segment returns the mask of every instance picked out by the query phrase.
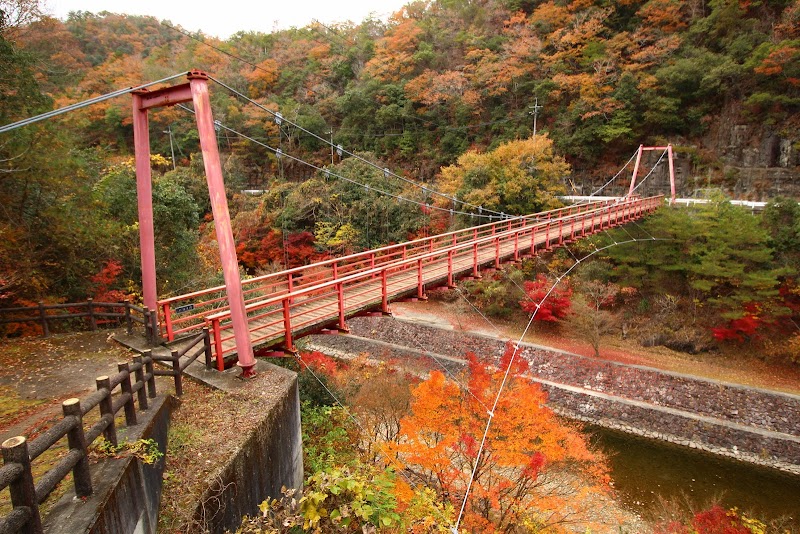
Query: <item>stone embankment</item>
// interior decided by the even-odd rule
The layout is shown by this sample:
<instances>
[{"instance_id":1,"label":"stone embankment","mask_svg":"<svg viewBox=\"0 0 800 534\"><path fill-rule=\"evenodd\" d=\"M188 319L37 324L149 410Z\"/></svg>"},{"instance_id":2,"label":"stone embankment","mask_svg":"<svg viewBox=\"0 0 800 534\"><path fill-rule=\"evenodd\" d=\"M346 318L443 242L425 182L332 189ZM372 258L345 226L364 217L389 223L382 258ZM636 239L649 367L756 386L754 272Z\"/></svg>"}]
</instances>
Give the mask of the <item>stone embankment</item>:
<instances>
[{"instance_id":1,"label":"stone embankment","mask_svg":"<svg viewBox=\"0 0 800 534\"><path fill-rule=\"evenodd\" d=\"M800 475L800 396L716 381L683 374L576 355L549 348L523 344L521 354L530 364L530 376L547 391L551 408L565 416L651 438L658 439L794 473ZM314 336L308 342L308 348L345 356L368 351L372 357L430 368L459 369L465 352L499 358L506 348L506 341L476 334L433 327L424 324L389 318L356 318L348 322L352 336Z\"/></svg>"}]
</instances>

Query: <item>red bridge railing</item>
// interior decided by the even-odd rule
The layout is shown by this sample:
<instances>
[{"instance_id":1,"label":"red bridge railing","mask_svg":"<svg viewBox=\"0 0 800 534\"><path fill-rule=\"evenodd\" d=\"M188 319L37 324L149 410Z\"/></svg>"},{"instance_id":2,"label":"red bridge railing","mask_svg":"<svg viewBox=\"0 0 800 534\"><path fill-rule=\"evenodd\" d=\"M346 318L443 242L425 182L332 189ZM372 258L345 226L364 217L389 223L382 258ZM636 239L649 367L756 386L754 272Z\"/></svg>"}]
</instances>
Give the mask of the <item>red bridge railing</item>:
<instances>
[{"instance_id":1,"label":"red bridge railing","mask_svg":"<svg viewBox=\"0 0 800 534\"><path fill-rule=\"evenodd\" d=\"M440 285L452 285L458 276L478 276L482 265L498 267L505 258L517 260L523 255L533 255L538 250L551 248L635 219L653 211L664 202L661 196L610 203L606 202L578 206L458 231L275 274L261 278L271 280L273 291L260 294L254 289L246 307L253 346L278 347L293 352L296 337L331 327L346 331L345 318L367 311L376 310L388 312L389 301L406 296L424 296L425 288ZM223 306L214 312L205 314L218 369L224 369L224 360L234 355L236 350L228 310Z\"/></svg>"},{"instance_id":2,"label":"red bridge railing","mask_svg":"<svg viewBox=\"0 0 800 534\"><path fill-rule=\"evenodd\" d=\"M615 201L605 200L600 202L570 206L523 217L512 218L483 225L353 254L279 272L244 280L242 286L246 305L271 297L285 295L300 290L387 265L423 254L458 245L503 232L525 228L538 221L555 219L611 205ZM205 325L205 316L229 309L223 285L158 301L162 335L170 342Z\"/></svg>"}]
</instances>

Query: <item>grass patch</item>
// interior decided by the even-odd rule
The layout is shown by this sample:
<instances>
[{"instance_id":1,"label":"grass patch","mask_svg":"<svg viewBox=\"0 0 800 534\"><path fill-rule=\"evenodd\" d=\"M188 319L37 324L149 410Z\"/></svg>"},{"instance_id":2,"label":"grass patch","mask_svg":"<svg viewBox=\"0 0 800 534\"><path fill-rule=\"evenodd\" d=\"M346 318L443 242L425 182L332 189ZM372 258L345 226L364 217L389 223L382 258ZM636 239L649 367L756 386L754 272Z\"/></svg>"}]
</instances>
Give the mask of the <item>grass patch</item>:
<instances>
[{"instance_id":1,"label":"grass patch","mask_svg":"<svg viewBox=\"0 0 800 534\"><path fill-rule=\"evenodd\" d=\"M25 399L19 396L15 389L3 386L0 386L0 419L6 422L9 422L31 412L35 408L43 404L46 401L39 399Z\"/></svg>"}]
</instances>

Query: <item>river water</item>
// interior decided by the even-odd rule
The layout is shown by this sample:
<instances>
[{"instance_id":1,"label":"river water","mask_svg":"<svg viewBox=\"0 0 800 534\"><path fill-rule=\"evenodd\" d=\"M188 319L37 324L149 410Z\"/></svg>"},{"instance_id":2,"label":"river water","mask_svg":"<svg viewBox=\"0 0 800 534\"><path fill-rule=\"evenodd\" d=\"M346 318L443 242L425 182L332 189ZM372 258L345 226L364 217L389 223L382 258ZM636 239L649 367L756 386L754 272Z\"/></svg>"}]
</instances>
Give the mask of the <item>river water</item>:
<instances>
[{"instance_id":1,"label":"river water","mask_svg":"<svg viewBox=\"0 0 800 534\"><path fill-rule=\"evenodd\" d=\"M736 507L750 516L765 520L786 518L791 531L800 533L800 477L658 441L641 438L615 431L589 426L588 430L593 434L593 441L608 455L615 487L623 504L646 518L648 508L658 506L659 496L669 500L686 501L699 508L705 508L717 501L725 508Z\"/></svg>"}]
</instances>

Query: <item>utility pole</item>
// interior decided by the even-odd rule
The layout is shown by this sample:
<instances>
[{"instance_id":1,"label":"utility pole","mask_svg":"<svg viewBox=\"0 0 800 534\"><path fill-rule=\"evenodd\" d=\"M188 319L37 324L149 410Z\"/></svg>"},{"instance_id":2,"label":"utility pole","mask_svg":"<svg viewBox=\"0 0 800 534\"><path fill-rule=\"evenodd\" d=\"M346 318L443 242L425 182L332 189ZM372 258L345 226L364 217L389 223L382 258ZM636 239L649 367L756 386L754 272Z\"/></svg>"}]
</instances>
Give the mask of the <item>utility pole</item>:
<instances>
[{"instance_id":1,"label":"utility pole","mask_svg":"<svg viewBox=\"0 0 800 534\"><path fill-rule=\"evenodd\" d=\"M331 163L333 166L334 162L334 151L333 136L333 132L332 127L329 132L330 137L331 157Z\"/></svg>"},{"instance_id":2,"label":"utility pole","mask_svg":"<svg viewBox=\"0 0 800 534\"><path fill-rule=\"evenodd\" d=\"M536 138L537 126L537 119L539 111L543 106L538 105L538 97L535 97L535 103L533 106L529 106L530 109L529 114L533 116L533 137Z\"/></svg>"},{"instance_id":3,"label":"utility pole","mask_svg":"<svg viewBox=\"0 0 800 534\"><path fill-rule=\"evenodd\" d=\"M171 126L168 126L168 130L167 131L162 133L167 133L169 136L171 152L173 166L173 170L177 169L176 168L176 162L174 150L173 139L171 131Z\"/></svg>"}]
</instances>

